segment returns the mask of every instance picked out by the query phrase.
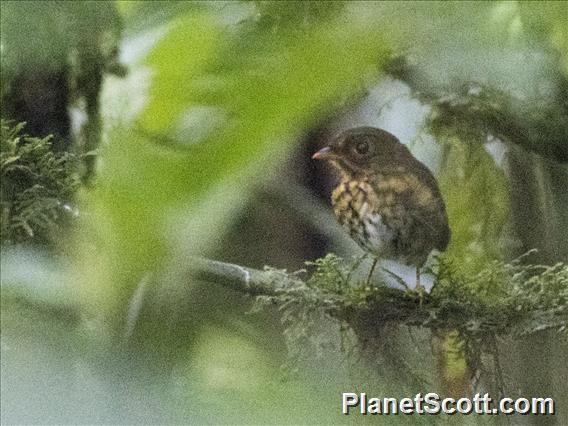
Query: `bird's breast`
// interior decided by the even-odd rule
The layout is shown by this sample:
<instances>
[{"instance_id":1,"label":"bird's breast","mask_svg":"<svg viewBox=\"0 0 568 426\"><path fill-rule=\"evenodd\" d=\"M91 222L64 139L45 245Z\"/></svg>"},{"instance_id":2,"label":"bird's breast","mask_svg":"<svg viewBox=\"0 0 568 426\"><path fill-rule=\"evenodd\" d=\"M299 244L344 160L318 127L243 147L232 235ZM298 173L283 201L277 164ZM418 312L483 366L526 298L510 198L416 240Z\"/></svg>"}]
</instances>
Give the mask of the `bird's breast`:
<instances>
[{"instance_id":1,"label":"bird's breast","mask_svg":"<svg viewBox=\"0 0 568 426\"><path fill-rule=\"evenodd\" d=\"M388 255L391 250L394 233L385 223L382 216L377 211L379 201L376 193L370 184L364 181L345 180L332 192L332 203L335 214L339 222L349 233L354 240L364 249L377 255Z\"/></svg>"}]
</instances>

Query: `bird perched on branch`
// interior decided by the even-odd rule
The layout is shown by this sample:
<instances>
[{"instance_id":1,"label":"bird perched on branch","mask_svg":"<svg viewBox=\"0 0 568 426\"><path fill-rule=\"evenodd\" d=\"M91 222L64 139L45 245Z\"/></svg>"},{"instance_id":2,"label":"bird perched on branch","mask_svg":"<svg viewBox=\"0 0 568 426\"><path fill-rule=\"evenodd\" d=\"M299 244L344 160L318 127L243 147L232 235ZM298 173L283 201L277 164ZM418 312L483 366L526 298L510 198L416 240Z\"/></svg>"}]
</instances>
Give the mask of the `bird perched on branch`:
<instances>
[{"instance_id":1,"label":"bird perched on branch","mask_svg":"<svg viewBox=\"0 0 568 426\"><path fill-rule=\"evenodd\" d=\"M332 206L338 221L364 250L375 257L367 280L368 284L378 260L385 258L416 266L416 289L421 290L420 271L433 249L444 251L449 244L450 234L445 206L436 181L426 166L413 157L409 150L393 135L381 129L370 127L359 127L342 132L331 143L314 154L313 159L330 161L340 172L340 181L332 194Z\"/></svg>"}]
</instances>

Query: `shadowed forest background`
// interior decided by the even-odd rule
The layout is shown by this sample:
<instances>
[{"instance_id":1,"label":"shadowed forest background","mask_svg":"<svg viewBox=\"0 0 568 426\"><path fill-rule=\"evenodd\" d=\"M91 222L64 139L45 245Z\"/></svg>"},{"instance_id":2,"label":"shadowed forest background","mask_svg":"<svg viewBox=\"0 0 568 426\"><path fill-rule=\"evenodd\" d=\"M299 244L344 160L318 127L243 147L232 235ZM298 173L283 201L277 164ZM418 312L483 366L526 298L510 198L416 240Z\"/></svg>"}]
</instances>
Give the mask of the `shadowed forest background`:
<instances>
[{"instance_id":1,"label":"shadowed forest background","mask_svg":"<svg viewBox=\"0 0 568 426\"><path fill-rule=\"evenodd\" d=\"M366 422L365 416L341 416L341 392L362 392L379 397L400 397L429 392L456 397L488 392L494 397L555 397L556 416L390 416L380 420L393 423L520 424L566 424L568 418L568 2L27 2L2 1L1 6L1 352L1 411L3 424L326 424ZM452 236L448 251L431 261L424 279L432 292L423 304L400 286L400 279L413 284L413 270L385 260L370 289L362 286L371 262L334 220L328 197L337 179L330 169L309 159L338 131L361 125L380 127L396 135L437 177L448 211Z\"/></svg>"}]
</instances>

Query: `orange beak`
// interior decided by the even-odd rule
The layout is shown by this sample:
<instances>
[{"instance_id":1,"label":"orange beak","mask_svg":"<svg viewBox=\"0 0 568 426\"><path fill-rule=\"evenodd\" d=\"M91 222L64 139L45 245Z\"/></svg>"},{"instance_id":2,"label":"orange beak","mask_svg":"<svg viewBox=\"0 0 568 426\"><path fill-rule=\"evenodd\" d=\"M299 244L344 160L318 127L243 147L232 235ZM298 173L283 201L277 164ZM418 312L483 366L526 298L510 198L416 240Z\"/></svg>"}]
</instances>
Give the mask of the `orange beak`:
<instances>
[{"instance_id":1,"label":"orange beak","mask_svg":"<svg viewBox=\"0 0 568 426\"><path fill-rule=\"evenodd\" d=\"M315 153L313 154L312 159L317 160L325 160L334 157L334 154L331 148L326 146Z\"/></svg>"}]
</instances>

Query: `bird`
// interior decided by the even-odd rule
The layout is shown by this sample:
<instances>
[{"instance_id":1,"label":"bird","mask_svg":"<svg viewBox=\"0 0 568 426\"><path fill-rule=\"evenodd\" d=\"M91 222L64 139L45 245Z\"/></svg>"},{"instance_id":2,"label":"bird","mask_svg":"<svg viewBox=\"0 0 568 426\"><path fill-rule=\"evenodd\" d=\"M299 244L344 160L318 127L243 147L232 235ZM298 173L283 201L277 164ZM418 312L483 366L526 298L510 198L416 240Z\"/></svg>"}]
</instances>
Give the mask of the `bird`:
<instances>
[{"instance_id":1,"label":"bird","mask_svg":"<svg viewBox=\"0 0 568 426\"><path fill-rule=\"evenodd\" d=\"M312 159L329 161L339 172L339 181L331 196L331 204L337 220L362 249L374 257L367 281L368 286L379 259L389 259L416 267L416 290L423 291L420 281L420 272L432 251L437 250L441 252L447 249L451 234L445 205L436 179L427 167L413 156L407 147L394 135L382 129L373 127L357 127L341 132L330 143L313 154Z\"/></svg>"}]
</instances>

